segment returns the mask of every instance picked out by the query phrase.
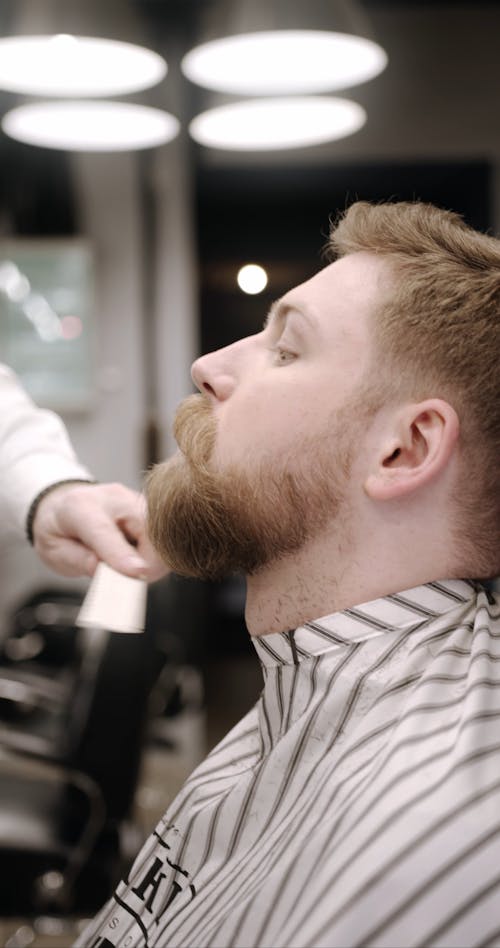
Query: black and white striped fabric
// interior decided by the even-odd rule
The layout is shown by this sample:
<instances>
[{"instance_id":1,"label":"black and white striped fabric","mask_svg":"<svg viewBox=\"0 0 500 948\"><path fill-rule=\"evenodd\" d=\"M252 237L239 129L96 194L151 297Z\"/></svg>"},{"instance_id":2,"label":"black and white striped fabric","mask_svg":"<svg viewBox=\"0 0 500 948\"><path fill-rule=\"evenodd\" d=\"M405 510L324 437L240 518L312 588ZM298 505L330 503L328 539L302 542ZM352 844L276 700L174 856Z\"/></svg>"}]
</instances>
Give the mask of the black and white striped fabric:
<instances>
[{"instance_id":1,"label":"black and white striped fabric","mask_svg":"<svg viewBox=\"0 0 500 948\"><path fill-rule=\"evenodd\" d=\"M127 880L77 942L84 948L198 946L217 948L355 946L500 946L500 599L474 582L454 581L432 583L329 616L288 633L265 636L254 640L264 670L264 689L259 702L195 771L139 854Z\"/></svg>"}]
</instances>

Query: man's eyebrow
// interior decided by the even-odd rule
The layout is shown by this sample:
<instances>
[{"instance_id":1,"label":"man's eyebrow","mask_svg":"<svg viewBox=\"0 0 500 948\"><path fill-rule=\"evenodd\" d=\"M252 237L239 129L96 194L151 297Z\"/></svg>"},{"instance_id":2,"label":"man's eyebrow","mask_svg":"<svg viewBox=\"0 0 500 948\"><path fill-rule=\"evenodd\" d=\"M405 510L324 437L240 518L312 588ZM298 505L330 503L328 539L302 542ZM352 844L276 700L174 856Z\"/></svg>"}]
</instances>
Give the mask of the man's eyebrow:
<instances>
[{"instance_id":1,"label":"man's eyebrow","mask_svg":"<svg viewBox=\"0 0 500 948\"><path fill-rule=\"evenodd\" d=\"M272 303L263 323L263 331L274 321L284 316L284 311L288 308L279 300Z\"/></svg>"},{"instance_id":2,"label":"man's eyebrow","mask_svg":"<svg viewBox=\"0 0 500 948\"><path fill-rule=\"evenodd\" d=\"M315 319L309 313L305 307L293 305L282 300L278 300L272 303L263 325L264 331L271 323L276 322L285 321L289 313L296 313L304 319L310 325L315 326Z\"/></svg>"}]
</instances>

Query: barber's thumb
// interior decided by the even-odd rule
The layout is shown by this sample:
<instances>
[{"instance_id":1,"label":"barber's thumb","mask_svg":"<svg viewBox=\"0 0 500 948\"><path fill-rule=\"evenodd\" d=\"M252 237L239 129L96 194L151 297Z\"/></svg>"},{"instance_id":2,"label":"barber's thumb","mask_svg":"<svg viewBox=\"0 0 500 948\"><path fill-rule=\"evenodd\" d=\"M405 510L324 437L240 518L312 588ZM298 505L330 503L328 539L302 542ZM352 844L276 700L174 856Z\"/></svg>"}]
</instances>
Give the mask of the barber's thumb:
<instances>
[{"instance_id":1,"label":"barber's thumb","mask_svg":"<svg viewBox=\"0 0 500 948\"><path fill-rule=\"evenodd\" d=\"M137 578L144 578L148 571L148 563L124 537L122 534L118 534L112 543L108 542L107 543L95 548L98 557L108 565L122 574Z\"/></svg>"}]
</instances>

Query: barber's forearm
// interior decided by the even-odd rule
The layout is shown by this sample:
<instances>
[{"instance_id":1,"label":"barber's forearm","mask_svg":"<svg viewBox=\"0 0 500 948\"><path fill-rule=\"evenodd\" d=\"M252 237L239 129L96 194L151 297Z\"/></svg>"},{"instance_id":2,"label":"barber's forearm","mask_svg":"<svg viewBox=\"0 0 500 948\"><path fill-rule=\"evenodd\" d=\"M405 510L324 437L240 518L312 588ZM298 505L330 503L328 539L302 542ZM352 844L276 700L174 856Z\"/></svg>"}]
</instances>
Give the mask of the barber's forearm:
<instances>
[{"instance_id":1,"label":"barber's forearm","mask_svg":"<svg viewBox=\"0 0 500 948\"><path fill-rule=\"evenodd\" d=\"M23 535L27 534L29 525L28 520L30 515L42 494L48 489L54 488L59 484L70 481L80 481L91 482L95 480L88 470L81 464L56 456L33 454L12 466L9 472L5 500L6 505L10 511L13 525Z\"/></svg>"},{"instance_id":2,"label":"barber's forearm","mask_svg":"<svg viewBox=\"0 0 500 948\"><path fill-rule=\"evenodd\" d=\"M7 519L20 535L27 535L40 559L55 571L66 576L92 575L100 560L128 575L142 577L151 581L165 574L166 568L153 549L146 534L144 501L139 493L121 484L97 484L88 469L79 462L62 421L55 413L39 408L25 391L14 373L7 367L0 364L0 500L5 528Z\"/></svg>"},{"instance_id":3,"label":"barber's forearm","mask_svg":"<svg viewBox=\"0 0 500 948\"><path fill-rule=\"evenodd\" d=\"M0 503L13 528L21 535L25 533L28 511L36 496L52 484L69 479L93 480L92 475L76 456L63 422L55 413L39 408L25 391L16 375L7 367L0 364Z\"/></svg>"}]
</instances>

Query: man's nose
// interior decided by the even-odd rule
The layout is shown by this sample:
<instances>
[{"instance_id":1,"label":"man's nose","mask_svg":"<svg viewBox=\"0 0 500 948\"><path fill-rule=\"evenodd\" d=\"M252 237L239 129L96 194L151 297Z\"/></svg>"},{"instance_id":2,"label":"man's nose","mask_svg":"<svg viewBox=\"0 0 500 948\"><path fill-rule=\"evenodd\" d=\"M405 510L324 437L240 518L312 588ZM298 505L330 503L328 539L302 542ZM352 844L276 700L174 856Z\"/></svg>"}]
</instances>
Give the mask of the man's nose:
<instances>
[{"instance_id":1,"label":"man's nose","mask_svg":"<svg viewBox=\"0 0 500 948\"><path fill-rule=\"evenodd\" d=\"M224 401L230 396L235 386L235 377L228 364L228 351L231 347L203 355L194 362L191 369L191 377L201 393L216 401Z\"/></svg>"}]
</instances>

